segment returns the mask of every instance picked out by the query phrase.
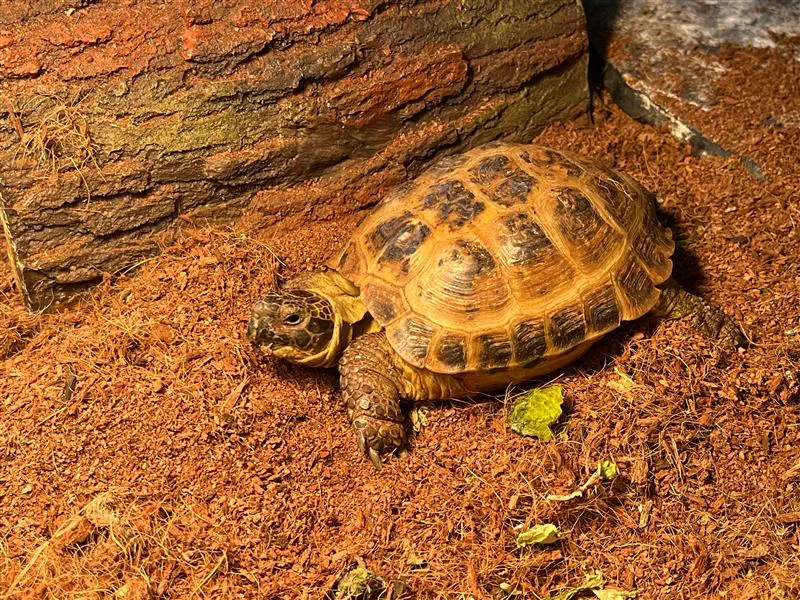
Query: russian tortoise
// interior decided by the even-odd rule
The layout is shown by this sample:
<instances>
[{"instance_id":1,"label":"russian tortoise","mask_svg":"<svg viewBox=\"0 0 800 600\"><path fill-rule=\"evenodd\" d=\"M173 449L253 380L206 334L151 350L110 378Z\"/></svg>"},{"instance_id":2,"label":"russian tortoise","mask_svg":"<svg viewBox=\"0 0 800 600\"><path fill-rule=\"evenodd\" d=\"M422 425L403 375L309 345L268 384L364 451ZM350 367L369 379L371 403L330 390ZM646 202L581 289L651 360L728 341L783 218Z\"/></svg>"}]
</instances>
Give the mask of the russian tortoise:
<instances>
[{"instance_id":1,"label":"russian tortoise","mask_svg":"<svg viewBox=\"0 0 800 600\"><path fill-rule=\"evenodd\" d=\"M342 397L362 450L380 467L379 452L403 450L407 441L400 399L416 401L464 396L494 390L559 369L581 356L591 344L623 322L651 313L670 318L691 315L707 334L730 346L742 343L740 331L722 311L680 288L671 278L672 233L657 221L653 196L630 177L573 154L532 145L494 143L440 161L415 180L394 190L366 217L342 252L323 269L299 274L256 304L247 329L251 341L269 354L304 365L340 368Z\"/></svg>"}]
</instances>

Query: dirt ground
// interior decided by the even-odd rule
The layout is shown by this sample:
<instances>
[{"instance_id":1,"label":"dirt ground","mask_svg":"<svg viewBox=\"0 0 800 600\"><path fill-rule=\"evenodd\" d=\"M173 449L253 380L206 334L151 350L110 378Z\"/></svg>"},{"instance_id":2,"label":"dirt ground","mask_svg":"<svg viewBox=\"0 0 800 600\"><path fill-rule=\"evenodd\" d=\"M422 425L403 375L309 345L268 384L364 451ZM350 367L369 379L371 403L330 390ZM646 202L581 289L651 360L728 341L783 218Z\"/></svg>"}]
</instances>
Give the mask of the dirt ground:
<instances>
[{"instance_id":1,"label":"dirt ground","mask_svg":"<svg viewBox=\"0 0 800 600\"><path fill-rule=\"evenodd\" d=\"M0 317L0 598L237 598L317 598L332 594L339 576L359 564L388 580L403 580L417 598L541 598L582 581L586 572L599 569L611 587L638 591L638 598L800 598L800 200L800 68L798 40L785 40L777 50L741 50L723 55L730 69L718 83L721 102L692 116L700 130L760 165L767 180L757 181L738 160L696 157L666 133L634 122L598 96L592 125L566 124L547 129L538 142L588 153L626 171L658 193L664 218L678 239L676 278L736 318L753 343L741 352L722 352L683 323L646 319L626 325L602 342L575 366L553 376L564 387L568 408L551 442L520 437L504 426L508 403L502 397L431 404L425 427L413 437L411 453L376 472L360 454L341 407L335 374L262 360L247 345L243 332L251 304L281 277L321 262L344 242L361 215L261 230L255 211L228 230L186 227L178 242L69 309L37 316L22 311L8 270L2 271ZM564 539L545 549L515 549L516 527L551 521L560 527ZM569 492L586 481L602 458L618 462L619 478L591 487L585 497L563 502L546 501L547 494Z\"/></svg>"}]
</instances>

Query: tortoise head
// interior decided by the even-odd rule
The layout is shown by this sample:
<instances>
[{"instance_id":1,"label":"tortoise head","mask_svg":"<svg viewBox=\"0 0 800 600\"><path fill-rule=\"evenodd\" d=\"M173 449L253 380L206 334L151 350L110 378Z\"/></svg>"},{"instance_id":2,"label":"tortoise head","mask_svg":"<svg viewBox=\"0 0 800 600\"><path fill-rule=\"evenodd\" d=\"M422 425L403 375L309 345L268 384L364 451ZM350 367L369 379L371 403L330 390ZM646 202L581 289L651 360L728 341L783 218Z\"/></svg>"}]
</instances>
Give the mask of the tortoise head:
<instances>
[{"instance_id":1,"label":"tortoise head","mask_svg":"<svg viewBox=\"0 0 800 600\"><path fill-rule=\"evenodd\" d=\"M269 293L255 304L247 328L247 334L252 344L266 353L291 362L313 366L329 367L335 365L342 351L352 336L352 324L364 318L366 310L361 303L355 286L335 271L322 270L302 274L288 281L281 290Z\"/></svg>"},{"instance_id":2,"label":"tortoise head","mask_svg":"<svg viewBox=\"0 0 800 600\"><path fill-rule=\"evenodd\" d=\"M253 344L259 346L267 353L293 362L306 363L311 358L324 352L331 342L336 324L331 303L321 296L308 290L288 290L269 293L254 306L247 330L248 336Z\"/></svg>"}]
</instances>

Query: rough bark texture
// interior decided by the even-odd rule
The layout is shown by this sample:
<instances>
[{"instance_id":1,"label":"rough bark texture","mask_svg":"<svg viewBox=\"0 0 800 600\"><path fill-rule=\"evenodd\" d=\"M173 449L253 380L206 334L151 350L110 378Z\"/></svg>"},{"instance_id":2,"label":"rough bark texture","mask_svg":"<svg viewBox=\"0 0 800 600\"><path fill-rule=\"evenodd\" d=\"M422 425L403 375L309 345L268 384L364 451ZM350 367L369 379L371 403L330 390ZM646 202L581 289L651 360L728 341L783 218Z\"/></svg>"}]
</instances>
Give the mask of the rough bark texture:
<instances>
[{"instance_id":1,"label":"rough bark texture","mask_svg":"<svg viewBox=\"0 0 800 600\"><path fill-rule=\"evenodd\" d=\"M498 137L529 141L546 123L577 115L587 108L585 24L581 6L573 0L328 0L185 1L5 0L0 7L0 208L9 252L29 307L41 307L155 252L177 218L226 221L247 213L268 224L295 212L316 219L376 202L389 187L414 174L435 154L460 150Z\"/></svg>"}]
</instances>

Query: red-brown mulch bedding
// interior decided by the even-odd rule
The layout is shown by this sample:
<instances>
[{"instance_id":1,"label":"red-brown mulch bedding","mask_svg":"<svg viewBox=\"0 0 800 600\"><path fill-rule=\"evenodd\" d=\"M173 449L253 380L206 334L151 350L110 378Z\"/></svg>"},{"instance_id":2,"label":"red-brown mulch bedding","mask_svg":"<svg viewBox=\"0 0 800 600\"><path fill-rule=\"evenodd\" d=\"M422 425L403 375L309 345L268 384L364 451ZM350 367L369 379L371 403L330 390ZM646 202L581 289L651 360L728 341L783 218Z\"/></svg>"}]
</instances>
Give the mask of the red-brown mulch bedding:
<instances>
[{"instance_id":1,"label":"red-brown mulch bedding","mask_svg":"<svg viewBox=\"0 0 800 600\"><path fill-rule=\"evenodd\" d=\"M800 593L800 416L798 393L800 350L800 174L800 63L791 57L799 46L786 42L777 50L730 53L731 69L719 83L726 101L693 116L701 130L760 164L768 181L756 181L737 159L696 158L668 134L634 122L600 99L593 126L562 125L548 129L538 141L599 157L630 173L659 194L663 212L679 240L675 274L691 289L720 305L741 323L754 344L740 353L721 352L682 322L644 320L624 326L559 377L569 406L553 441L543 443L508 431L503 400L434 404L408 458L391 460L377 473L359 453L341 407L334 374L260 360L247 345L243 333L250 305L275 281L279 256L282 276L321 262L347 238L359 215L266 231L249 230L250 216L232 230L189 230L159 257L97 291L77 307L33 317L20 310L9 275L3 273L0 340L3 380L0 404L0 587L13 597L102 597L103 590L124 597L322 597L344 571L360 563L387 579L404 579L419 598L502 597L498 585L505 582L531 599L582 581L584 572L598 568L613 587L639 590L639 598L798 598ZM516 525L555 522L565 537L544 550L515 550ZM567 493L585 481L602 458L617 461L621 476L591 488L586 497L561 503L544 500L548 493ZM635 388L619 387L620 372L632 377Z\"/></svg>"}]
</instances>

